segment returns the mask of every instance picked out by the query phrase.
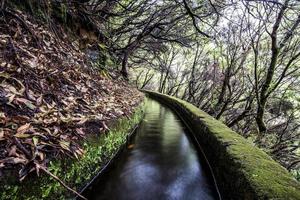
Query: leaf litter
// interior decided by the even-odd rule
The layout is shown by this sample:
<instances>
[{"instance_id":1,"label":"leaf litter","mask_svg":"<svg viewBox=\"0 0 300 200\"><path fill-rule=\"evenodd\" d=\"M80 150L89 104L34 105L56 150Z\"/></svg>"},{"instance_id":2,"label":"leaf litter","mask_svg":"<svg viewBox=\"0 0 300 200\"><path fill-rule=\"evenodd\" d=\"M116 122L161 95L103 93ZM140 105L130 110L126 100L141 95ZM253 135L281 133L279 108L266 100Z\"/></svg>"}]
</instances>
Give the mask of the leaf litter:
<instances>
[{"instance_id":1,"label":"leaf litter","mask_svg":"<svg viewBox=\"0 0 300 200\"><path fill-rule=\"evenodd\" d=\"M37 23L28 16L18 11L9 11L0 18L0 137L0 177L7 170L18 170L21 181L31 172L41 170L47 172L47 166L52 159L59 159L67 157L78 158L84 154L80 141L90 134L100 134L108 130L110 122L122 116L129 116L144 97L141 93L120 78L112 79L89 67L86 61L88 57L74 45L77 41L69 41L63 30L60 30L63 35L63 40L57 37L44 26Z\"/></svg>"}]
</instances>

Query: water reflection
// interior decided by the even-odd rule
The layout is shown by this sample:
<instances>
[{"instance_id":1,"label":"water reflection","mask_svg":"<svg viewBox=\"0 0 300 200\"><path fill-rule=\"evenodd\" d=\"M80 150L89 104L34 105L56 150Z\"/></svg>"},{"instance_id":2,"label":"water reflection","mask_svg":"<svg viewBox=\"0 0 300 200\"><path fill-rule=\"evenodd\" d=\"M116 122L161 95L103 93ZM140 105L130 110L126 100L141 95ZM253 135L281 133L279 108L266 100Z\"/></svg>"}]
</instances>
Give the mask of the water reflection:
<instances>
[{"instance_id":1,"label":"water reflection","mask_svg":"<svg viewBox=\"0 0 300 200\"><path fill-rule=\"evenodd\" d=\"M215 189L213 183L209 178L203 168L204 161L200 160L194 147L185 133L185 130L177 116L169 109L152 100L148 100L144 121L138 129L133 143L134 147L123 154L121 159L115 168L110 171L107 179L100 184L94 187L90 195L90 199L100 200L104 199L127 200L147 200L170 199L175 200L180 199L203 199L208 200L213 199L217 199Z\"/></svg>"}]
</instances>

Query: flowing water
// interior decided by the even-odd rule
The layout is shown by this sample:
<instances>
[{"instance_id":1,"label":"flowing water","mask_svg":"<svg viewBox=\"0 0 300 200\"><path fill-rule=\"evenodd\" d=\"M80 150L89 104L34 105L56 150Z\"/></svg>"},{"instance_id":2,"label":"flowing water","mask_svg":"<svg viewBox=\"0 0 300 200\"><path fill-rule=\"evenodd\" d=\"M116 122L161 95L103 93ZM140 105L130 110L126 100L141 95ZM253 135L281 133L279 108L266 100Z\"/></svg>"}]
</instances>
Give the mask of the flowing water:
<instances>
[{"instance_id":1,"label":"flowing water","mask_svg":"<svg viewBox=\"0 0 300 200\"><path fill-rule=\"evenodd\" d=\"M123 152L113 168L109 170L108 174L100 178L101 180L94 184L87 195L89 199L96 200L177 200L195 200L201 199L206 200L215 199L219 199L217 191L207 164L195 147L194 143L189 139L188 131L175 113L166 107L153 100L148 99L144 119L137 130L135 137L130 145L128 145L128 149Z\"/></svg>"}]
</instances>

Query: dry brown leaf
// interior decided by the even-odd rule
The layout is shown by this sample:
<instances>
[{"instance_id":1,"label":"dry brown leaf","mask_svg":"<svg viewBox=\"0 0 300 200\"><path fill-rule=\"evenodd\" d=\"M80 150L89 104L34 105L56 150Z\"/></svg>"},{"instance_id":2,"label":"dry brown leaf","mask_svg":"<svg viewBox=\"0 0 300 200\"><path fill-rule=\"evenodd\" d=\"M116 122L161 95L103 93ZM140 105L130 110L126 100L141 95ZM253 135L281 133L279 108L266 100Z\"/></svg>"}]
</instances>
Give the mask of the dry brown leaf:
<instances>
[{"instance_id":1,"label":"dry brown leaf","mask_svg":"<svg viewBox=\"0 0 300 200\"><path fill-rule=\"evenodd\" d=\"M17 103L23 103L29 108L32 110L33 110L37 107L34 105L33 105L31 101L24 98L17 98L15 99Z\"/></svg>"},{"instance_id":2,"label":"dry brown leaf","mask_svg":"<svg viewBox=\"0 0 300 200\"><path fill-rule=\"evenodd\" d=\"M105 122L102 122L102 124L105 130L110 130L108 126L107 126Z\"/></svg>"},{"instance_id":3,"label":"dry brown leaf","mask_svg":"<svg viewBox=\"0 0 300 200\"><path fill-rule=\"evenodd\" d=\"M84 153L83 149L79 148L74 151L79 155L82 156Z\"/></svg>"},{"instance_id":4,"label":"dry brown leaf","mask_svg":"<svg viewBox=\"0 0 300 200\"><path fill-rule=\"evenodd\" d=\"M0 72L0 77L6 78L6 79L10 78L10 74L9 74L5 72Z\"/></svg>"},{"instance_id":5,"label":"dry brown leaf","mask_svg":"<svg viewBox=\"0 0 300 200\"><path fill-rule=\"evenodd\" d=\"M33 91L31 90L30 89L27 93L28 98L33 101L36 101L35 95Z\"/></svg>"},{"instance_id":6,"label":"dry brown leaf","mask_svg":"<svg viewBox=\"0 0 300 200\"><path fill-rule=\"evenodd\" d=\"M15 157L7 157L7 158L0 160L0 164L1 163L5 164L3 165L8 164L26 164L28 160L26 159Z\"/></svg>"},{"instance_id":7,"label":"dry brown leaf","mask_svg":"<svg viewBox=\"0 0 300 200\"><path fill-rule=\"evenodd\" d=\"M21 126L17 129L17 133L20 134L24 133L30 129L31 125L32 124L29 123L25 124Z\"/></svg>"},{"instance_id":8,"label":"dry brown leaf","mask_svg":"<svg viewBox=\"0 0 300 200\"><path fill-rule=\"evenodd\" d=\"M87 122L88 119L83 117L82 117L79 122L77 122L78 125L82 125L86 122Z\"/></svg>"},{"instance_id":9,"label":"dry brown leaf","mask_svg":"<svg viewBox=\"0 0 300 200\"><path fill-rule=\"evenodd\" d=\"M38 107L39 106L41 105L43 100L43 96L42 95L36 99L36 103Z\"/></svg>"},{"instance_id":10,"label":"dry brown leaf","mask_svg":"<svg viewBox=\"0 0 300 200\"><path fill-rule=\"evenodd\" d=\"M56 134L57 136L60 130L59 127L55 126L54 129L53 135L55 136Z\"/></svg>"},{"instance_id":11,"label":"dry brown leaf","mask_svg":"<svg viewBox=\"0 0 300 200\"><path fill-rule=\"evenodd\" d=\"M59 143L62 148L66 150L70 151L70 147L69 149L70 145L70 142L65 141L61 140Z\"/></svg>"},{"instance_id":12,"label":"dry brown leaf","mask_svg":"<svg viewBox=\"0 0 300 200\"><path fill-rule=\"evenodd\" d=\"M2 129L0 129L0 141L3 140L5 140L4 135L4 130Z\"/></svg>"},{"instance_id":13,"label":"dry brown leaf","mask_svg":"<svg viewBox=\"0 0 300 200\"><path fill-rule=\"evenodd\" d=\"M88 90L88 88L84 87L82 87L81 90L81 92L86 93Z\"/></svg>"},{"instance_id":14,"label":"dry brown leaf","mask_svg":"<svg viewBox=\"0 0 300 200\"><path fill-rule=\"evenodd\" d=\"M40 152L37 153L40 158L40 159L42 162L45 158L46 157L44 153Z\"/></svg>"},{"instance_id":15,"label":"dry brown leaf","mask_svg":"<svg viewBox=\"0 0 300 200\"><path fill-rule=\"evenodd\" d=\"M17 115L19 116L15 116L11 117L11 121L19 124L23 124L29 121L29 117L28 117L24 115Z\"/></svg>"},{"instance_id":16,"label":"dry brown leaf","mask_svg":"<svg viewBox=\"0 0 300 200\"><path fill-rule=\"evenodd\" d=\"M7 90L13 94L16 94L21 95L14 86L8 85L7 85L3 88L7 88L5 89Z\"/></svg>"},{"instance_id":17,"label":"dry brown leaf","mask_svg":"<svg viewBox=\"0 0 300 200\"><path fill-rule=\"evenodd\" d=\"M76 131L79 135L84 136L85 134L83 130L81 129L83 128L76 128Z\"/></svg>"},{"instance_id":18,"label":"dry brown leaf","mask_svg":"<svg viewBox=\"0 0 300 200\"><path fill-rule=\"evenodd\" d=\"M35 58L31 60L27 60L27 62L31 68L36 68L37 64L37 58Z\"/></svg>"},{"instance_id":19,"label":"dry brown leaf","mask_svg":"<svg viewBox=\"0 0 300 200\"><path fill-rule=\"evenodd\" d=\"M6 97L8 97L8 104L11 104L15 98L16 96L16 94L10 94Z\"/></svg>"},{"instance_id":20,"label":"dry brown leaf","mask_svg":"<svg viewBox=\"0 0 300 200\"><path fill-rule=\"evenodd\" d=\"M16 157L19 155L16 153L17 148L16 145L14 145L10 148L8 156L11 157L11 156Z\"/></svg>"}]
</instances>

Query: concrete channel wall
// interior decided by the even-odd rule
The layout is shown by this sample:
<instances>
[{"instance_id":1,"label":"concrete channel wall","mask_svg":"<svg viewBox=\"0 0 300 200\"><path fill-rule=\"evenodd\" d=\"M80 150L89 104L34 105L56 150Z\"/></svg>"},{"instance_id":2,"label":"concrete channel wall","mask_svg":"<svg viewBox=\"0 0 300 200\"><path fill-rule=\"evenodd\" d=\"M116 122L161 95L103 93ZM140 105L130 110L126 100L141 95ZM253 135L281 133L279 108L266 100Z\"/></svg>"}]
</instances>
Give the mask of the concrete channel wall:
<instances>
[{"instance_id":1,"label":"concrete channel wall","mask_svg":"<svg viewBox=\"0 0 300 200\"><path fill-rule=\"evenodd\" d=\"M195 138L203 150L211 166L223 199L239 199L243 200L262 199L300 199L300 183L296 181L288 171L275 161L263 151L256 147L250 142L229 128L221 122L187 102L171 96L161 94L156 92L143 90L149 96L168 106L177 113L191 130Z\"/></svg>"}]
</instances>

